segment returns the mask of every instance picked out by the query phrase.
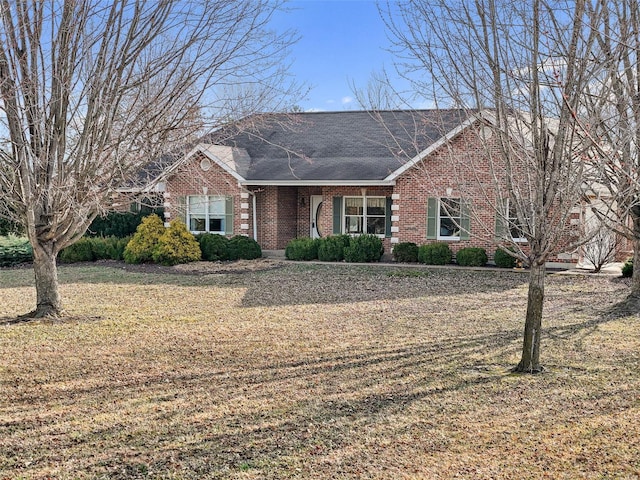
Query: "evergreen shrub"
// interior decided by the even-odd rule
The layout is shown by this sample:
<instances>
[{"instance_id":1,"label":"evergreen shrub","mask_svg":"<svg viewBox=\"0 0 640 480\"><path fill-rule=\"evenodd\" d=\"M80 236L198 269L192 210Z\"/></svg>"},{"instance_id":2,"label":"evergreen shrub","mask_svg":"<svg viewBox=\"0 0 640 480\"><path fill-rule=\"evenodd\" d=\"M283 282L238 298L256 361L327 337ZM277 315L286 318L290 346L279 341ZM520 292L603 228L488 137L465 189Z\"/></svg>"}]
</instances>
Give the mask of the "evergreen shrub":
<instances>
[{"instance_id":1,"label":"evergreen shrub","mask_svg":"<svg viewBox=\"0 0 640 480\"><path fill-rule=\"evenodd\" d=\"M318 259L321 261L344 261L344 249L349 246L351 239L350 235L334 235L321 238L318 247Z\"/></svg>"},{"instance_id":2,"label":"evergreen shrub","mask_svg":"<svg viewBox=\"0 0 640 480\"><path fill-rule=\"evenodd\" d=\"M456 255L456 260L459 265L464 266L469 266L478 267L485 266L488 261L488 257L485 249L477 247L467 247L459 250Z\"/></svg>"},{"instance_id":3,"label":"evergreen shrub","mask_svg":"<svg viewBox=\"0 0 640 480\"><path fill-rule=\"evenodd\" d=\"M33 253L32 248L27 238L11 235L0 237L0 267L5 267L17 265L21 263L29 262L33 260Z\"/></svg>"},{"instance_id":4,"label":"evergreen shrub","mask_svg":"<svg viewBox=\"0 0 640 480\"><path fill-rule=\"evenodd\" d=\"M494 262L497 267L502 268L515 268L516 264L516 258L508 253L501 249L496 249L494 256Z\"/></svg>"},{"instance_id":5,"label":"evergreen shrub","mask_svg":"<svg viewBox=\"0 0 640 480\"><path fill-rule=\"evenodd\" d=\"M260 245L253 239L249 237L241 235L236 235L229 240L229 260L245 259L249 260L263 257Z\"/></svg>"},{"instance_id":6,"label":"evergreen shrub","mask_svg":"<svg viewBox=\"0 0 640 480\"><path fill-rule=\"evenodd\" d=\"M157 244L152 254L152 258L154 262L169 266L197 261L201 259L201 252L199 244L193 235L188 231L184 222L177 220L173 220L168 228L164 229L164 233L159 238Z\"/></svg>"},{"instance_id":7,"label":"evergreen shrub","mask_svg":"<svg viewBox=\"0 0 640 480\"><path fill-rule=\"evenodd\" d=\"M344 257L345 261L362 263L367 262L376 262L380 260L384 252L383 242L380 238L372 234L365 234L351 238L349 245L344 247Z\"/></svg>"},{"instance_id":8,"label":"evergreen shrub","mask_svg":"<svg viewBox=\"0 0 640 480\"><path fill-rule=\"evenodd\" d=\"M622 268L622 276L625 278L629 278L633 276L633 258L629 258L631 259L626 260Z\"/></svg>"},{"instance_id":9,"label":"evergreen shrub","mask_svg":"<svg viewBox=\"0 0 640 480\"><path fill-rule=\"evenodd\" d=\"M418 258L419 262L430 265L444 265L452 262L452 252L448 244L441 242L436 242L434 243L427 244L419 246Z\"/></svg>"},{"instance_id":10,"label":"evergreen shrub","mask_svg":"<svg viewBox=\"0 0 640 480\"><path fill-rule=\"evenodd\" d=\"M230 250L229 239L223 235L206 233L195 236L199 243L202 254L202 259L206 261L220 261L229 260Z\"/></svg>"},{"instance_id":11,"label":"evergreen shrub","mask_svg":"<svg viewBox=\"0 0 640 480\"><path fill-rule=\"evenodd\" d=\"M308 238L297 238L290 241L285 248L285 257L290 260L307 261L318 259L318 250L320 242L320 239L313 239L306 237Z\"/></svg>"},{"instance_id":12,"label":"evergreen shrub","mask_svg":"<svg viewBox=\"0 0 640 480\"><path fill-rule=\"evenodd\" d=\"M126 246L123 256L125 263L135 264L144 263L153 261L153 254L158 244L159 239L165 232L164 224L158 215L153 214L144 218L136 230L136 232Z\"/></svg>"},{"instance_id":13,"label":"evergreen shrub","mask_svg":"<svg viewBox=\"0 0 640 480\"><path fill-rule=\"evenodd\" d=\"M161 219L163 216L163 208L155 209L143 208L140 212L136 213L130 212L110 212L103 216L96 217L88 228L86 236L95 237L109 237L114 236L120 238L124 238L133 235L143 219L151 214L157 214Z\"/></svg>"},{"instance_id":14,"label":"evergreen shrub","mask_svg":"<svg viewBox=\"0 0 640 480\"><path fill-rule=\"evenodd\" d=\"M418 247L416 243L410 242L403 242L395 245L393 249L393 257L396 262L405 263L414 263L418 262Z\"/></svg>"},{"instance_id":15,"label":"evergreen shrub","mask_svg":"<svg viewBox=\"0 0 640 480\"><path fill-rule=\"evenodd\" d=\"M96 260L92 243L92 239L86 237L82 237L73 244L62 249L58 255L58 260L63 263L91 262Z\"/></svg>"}]
</instances>

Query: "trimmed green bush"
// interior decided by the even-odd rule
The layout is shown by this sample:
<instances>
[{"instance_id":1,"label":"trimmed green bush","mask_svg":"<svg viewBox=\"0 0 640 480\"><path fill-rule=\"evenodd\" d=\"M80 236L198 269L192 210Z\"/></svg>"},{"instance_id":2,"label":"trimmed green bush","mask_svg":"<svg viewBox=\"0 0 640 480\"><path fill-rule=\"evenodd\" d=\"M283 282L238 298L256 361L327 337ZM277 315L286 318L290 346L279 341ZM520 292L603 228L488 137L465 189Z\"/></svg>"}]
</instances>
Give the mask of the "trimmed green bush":
<instances>
[{"instance_id":1,"label":"trimmed green bush","mask_svg":"<svg viewBox=\"0 0 640 480\"><path fill-rule=\"evenodd\" d=\"M349 246L351 239L350 235L334 235L321 238L318 247L318 259L321 261L344 261L344 249Z\"/></svg>"},{"instance_id":2,"label":"trimmed green bush","mask_svg":"<svg viewBox=\"0 0 640 480\"><path fill-rule=\"evenodd\" d=\"M184 222L175 219L159 238L155 249L152 254L152 258L154 262L169 266L197 261L201 259L201 252L199 244L193 235L188 231Z\"/></svg>"},{"instance_id":3,"label":"trimmed green bush","mask_svg":"<svg viewBox=\"0 0 640 480\"><path fill-rule=\"evenodd\" d=\"M240 235L236 235L229 240L229 260L245 259L249 260L263 257L260 245L253 239L249 237Z\"/></svg>"},{"instance_id":4,"label":"trimmed green bush","mask_svg":"<svg viewBox=\"0 0 640 480\"><path fill-rule=\"evenodd\" d=\"M149 262L153 261L153 255L160 238L165 232L164 224L158 215L153 214L144 218L139 226L137 227L136 232L126 246L123 257L126 263L135 264Z\"/></svg>"},{"instance_id":5,"label":"trimmed green bush","mask_svg":"<svg viewBox=\"0 0 640 480\"><path fill-rule=\"evenodd\" d=\"M418 252L419 250L417 244L410 242L402 242L394 246L392 254L395 261L402 263L414 263L418 262Z\"/></svg>"},{"instance_id":6,"label":"trimmed green bush","mask_svg":"<svg viewBox=\"0 0 640 480\"><path fill-rule=\"evenodd\" d=\"M622 268L622 277L627 278L629 278L633 276L633 258L629 258L624 264Z\"/></svg>"},{"instance_id":7,"label":"trimmed green bush","mask_svg":"<svg viewBox=\"0 0 640 480\"><path fill-rule=\"evenodd\" d=\"M448 244L441 242L437 242L435 243L420 245L418 253L418 259L420 263L431 265L444 265L452 262L452 252Z\"/></svg>"},{"instance_id":8,"label":"trimmed green bush","mask_svg":"<svg viewBox=\"0 0 640 480\"><path fill-rule=\"evenodd\" d=\"M92 245L92 239L85 237L83 237L73 244L61 250L58 256L58 260L63 263L90 262L95 261L96 259Z\"/></svg>"},{"instance_id":9,"label":"trimmed green bush","mask_svg":"<svg viewBox=\"0 0 640 480\"><path fill-rule=\"evenodd\" d=\"M345 261L362 263L369 262L376 262L380 260L384 252L383 242L380 238L372 234L365 234L351 238L349 245L344 248L344 257Z\"/></svg>"},{"instance_id":10,"label":"trimmed green bush","mask_svg":"<svg viewBox=\"0 0 640 480\"><path fill-rule=\"evenodd\" d=\"M305 261L314 260L318 258L318 250L320 241L319 239L303 238L297 238L290 241L285 248L285 257L290 260Z\"/></svg>"},{"instance_id":11,"label":"trimmed green bush","mask_svg":"<svg viewBox=\"0 0 640 480\"><path fill-rule=\"evenodd\" d=\"M33 260L33 253L31 245L26 237L19 237L12 235L0 237L0 267L5 267L17 265L21 263L30 262Z\"/></svg>"},{"instance_id":12,"label":"trimmed green bush","mask_svg":"<svg viewBox=\"0 0 640 480\"><path fill-rule=\"evenodd\" d=\"M467 247L459 250L456 255L456 260L459 265L464 266L472 266L476 267L485 266L488 261L487 253L483 248L475 247Z\"/></svg>"},{"instance_id":13,"label":"trimmed green bush","mask_svg":"<svg viewBox=\"0 0 640 480\"><path fill-rule=\"evenodd\" d=\"M195 236L199 243L202 254L202 259L206 261L220 261L229 260L230 250L229 239L223 235L206 233Z\"/></svg>"},{"instance_id":14,"label":"trimmed green bush","mask_svg":"<svg viewBox=\"0 0 640 480\"><path fill-rule=\"evenodd\" d=\"M515 268L516 264L516 258L508 253L501 249L496 249L494 256L494 262L497 267L502 268Z\"/></svg>"}]
</instances>

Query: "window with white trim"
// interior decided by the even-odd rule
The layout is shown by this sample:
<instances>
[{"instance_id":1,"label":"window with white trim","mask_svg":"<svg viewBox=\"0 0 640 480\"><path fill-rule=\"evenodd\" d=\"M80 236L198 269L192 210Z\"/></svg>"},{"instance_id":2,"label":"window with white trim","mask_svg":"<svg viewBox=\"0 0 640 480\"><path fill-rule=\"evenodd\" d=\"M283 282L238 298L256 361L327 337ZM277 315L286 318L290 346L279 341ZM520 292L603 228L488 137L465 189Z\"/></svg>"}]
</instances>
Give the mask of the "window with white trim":
<instances>
[{"instance_id":1,"label":"window with white trim","mask_svg":"<svg viewBox=\"0 0 640 480\"><path fill-rule=\"evenodd\" d=\"M387 202L386 197L344 197L344 233L354 235L366 233L384 236L386 232L386 206Z\"/></svg>"},{"instance_id":2,"label":"window with white trim","mask_svg":"<svg viewBox=\"0 0 640 480\"><path fill-rule=\"evenodd\" d=\"M437 238L445 240L459 240L462 221L461 208L461 202L459 198L439 198L438 219L438 223L437 221L438 231Z\"/></svg>"},{"instance_id":3,"label":"window with white trim","mask_svg":"<svg viewBox=\"0 0 640 480\"><path fill-rule=\"evenodd\" d=\"M227 199L223 196L215 196L198 195L187 197L187 223L191 232L198 233L206 232L224 235L226 228L226 220L227 214L226 209Z\"/></svg>"}]
</instances>

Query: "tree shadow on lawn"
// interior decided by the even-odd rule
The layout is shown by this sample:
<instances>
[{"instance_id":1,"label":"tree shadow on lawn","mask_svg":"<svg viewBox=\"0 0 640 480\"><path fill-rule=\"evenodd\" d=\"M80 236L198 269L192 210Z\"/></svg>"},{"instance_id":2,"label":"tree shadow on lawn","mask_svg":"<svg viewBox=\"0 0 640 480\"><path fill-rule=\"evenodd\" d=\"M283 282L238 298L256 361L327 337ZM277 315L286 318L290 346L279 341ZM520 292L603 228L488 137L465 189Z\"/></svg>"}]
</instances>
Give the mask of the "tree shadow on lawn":
<instances>
[{"instance_id":1,"label":"tree shadow on lawn","mask_svg":"<svg viewBox=\"0 0 640 480\"><path fill-rule=\"evenodd\" d=\"M108 478L134 478L144 470L151 476L189 473L189 478L229 478L247 471L264 478L330 478L334 475L350 478L385 467L370 463L376 445L398 446L399 463L412 464L411 449L417 454L447 450L454 441L442 435L439 423L451 415L473 416L474 404L465 405L465 399L511 388L500 382L511 374L509 365L503 363L506 351L518 351L522 332L506 330L483 335L458 334L426 341L361 345L349 348L317 350L305 356L293 351L279 362L248 356L225 355L223 359L200 360L187 370L171 368L159 373L156 367L145 373L143 364L133 377L110 384L98 370L89 374L88 382L97 381L92 387L79 382L73 387L25 390L11 405L38 410L38 406L53 401L58 405L92 405L89 416L112 415L115 423L94 428L88 434L75 437L62 434L39 461L64 465L60 458L72 457L90 475L106 474ZM60 415L38 415L34 421L0 423L0 438L11 438L6 447L16 455L29 455L18 448L20 435L36 437L61 421ZM618 317L607 311L583 322L546 328L545 332L560 342ZM149 406L140 413L146 418L118 417L114 412L139 402ZM170 365L175 352L158 350L159 360ZM419 445L404 444L408 438L419 439ZM539 379L553 378L553 374L542 374Z\"/></svg>"}]
</instances>

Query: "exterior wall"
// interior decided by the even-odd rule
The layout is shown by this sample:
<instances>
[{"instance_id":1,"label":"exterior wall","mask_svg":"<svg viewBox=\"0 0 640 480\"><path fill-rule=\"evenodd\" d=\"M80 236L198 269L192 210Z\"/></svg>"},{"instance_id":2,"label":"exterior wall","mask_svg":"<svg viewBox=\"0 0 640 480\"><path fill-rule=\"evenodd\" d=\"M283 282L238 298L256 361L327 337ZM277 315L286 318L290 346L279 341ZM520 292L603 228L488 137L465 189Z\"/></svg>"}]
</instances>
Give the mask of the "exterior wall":
<instances>
[{"instance_id":1,"label":"exterior wall","mask_svg":"<svg viewBox=\"0 0 640 480\"><path fill-rule=\"evenodd\" d=\"M168 178L164 195L165 221L170 221L177 218L185 221L186 210L184 205L180 205L179 198L191 195L212 195L229 196L233 198L233 235L245 235L253 237L252 200L248 192L240 187L236 179L217 165L213 163L208 171L204 171L200 166L201 156L195 155L190 161L179 168Z\"/></svg>"},{"instance_id":2,"label":"exterior wall","mask_svg":"<svg viewBox=\"0 0 640 480\"><path fill-rule=\"evenodd\" d=\"M284 249L289 241L298 235L299 225L299 217L304 209L299 207L300 201L297 187L282 187L268 186L253 189L257 199L258 241L263 249Z\"/></svg>"}]
</instances>

